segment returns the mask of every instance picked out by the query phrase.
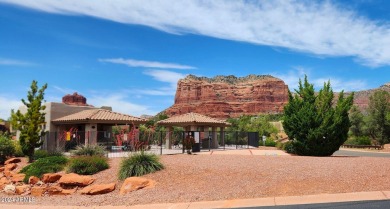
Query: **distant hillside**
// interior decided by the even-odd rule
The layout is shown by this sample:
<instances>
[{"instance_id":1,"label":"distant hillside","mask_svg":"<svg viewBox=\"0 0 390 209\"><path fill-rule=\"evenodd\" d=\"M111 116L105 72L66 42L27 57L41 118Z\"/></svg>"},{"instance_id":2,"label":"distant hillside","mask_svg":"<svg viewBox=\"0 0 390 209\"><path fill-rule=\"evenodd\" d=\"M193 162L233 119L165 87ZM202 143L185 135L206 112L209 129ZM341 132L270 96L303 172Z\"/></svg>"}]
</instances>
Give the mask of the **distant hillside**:
<instances>
[{"instance_id":1,"label":"distant hillside","mask_svg":"<svg viewBox=\"0 0 390 209\"><path fill-rule=\"evenodd\" d=\"M369 99L370 97L375 91L382 90L386 91L390 93L390 83L388 83L383 85L378 88L366 90L358 91L357 90L354 94L354 105L358 106L360 110L366 110L368 107L369 103ZM351 93L346 93L346 95L349 95Z\"/></svg>"}]
</instances>

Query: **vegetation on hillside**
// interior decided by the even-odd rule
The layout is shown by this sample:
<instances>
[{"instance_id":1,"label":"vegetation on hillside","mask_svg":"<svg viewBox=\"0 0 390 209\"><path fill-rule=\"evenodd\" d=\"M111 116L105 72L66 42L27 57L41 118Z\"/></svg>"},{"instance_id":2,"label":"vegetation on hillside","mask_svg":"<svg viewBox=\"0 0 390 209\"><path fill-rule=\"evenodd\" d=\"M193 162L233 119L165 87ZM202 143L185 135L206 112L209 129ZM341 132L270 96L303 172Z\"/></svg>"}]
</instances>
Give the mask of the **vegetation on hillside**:
<instances>
[{"instance_id":1,"label":"vegetation on hillside","mask_svg":"<svg viewBox=\"0 0 390 209\"><path fill-rule=\"evenodd\" d=\"M230 127L226 128L226 131L250 132L258 132L260 137L261 136L265 136L270 137L273 133L275 136L278 132L277 128L268 122L275 121L281 119L282 115L265 115L251 116L245 115L247 116L242 116L238 118L230 118L226 121L232 124Z\"/></svg>"},{"instance_id":2,"label":"vegetation on hillside","mask_svg":"<svg viewBox=\"0 0 390 209\"><path fill-rule=\"evenodd\" d=\"M374 93L370 98L368 110L362 113L356 106L352 108L349 115L351 123L350 133L350 138L345 144L368 144L368 140L372 144L378 144L382 145L390 142L390 95L387 91L379 90Z\"/></svg>"}]
</instances>

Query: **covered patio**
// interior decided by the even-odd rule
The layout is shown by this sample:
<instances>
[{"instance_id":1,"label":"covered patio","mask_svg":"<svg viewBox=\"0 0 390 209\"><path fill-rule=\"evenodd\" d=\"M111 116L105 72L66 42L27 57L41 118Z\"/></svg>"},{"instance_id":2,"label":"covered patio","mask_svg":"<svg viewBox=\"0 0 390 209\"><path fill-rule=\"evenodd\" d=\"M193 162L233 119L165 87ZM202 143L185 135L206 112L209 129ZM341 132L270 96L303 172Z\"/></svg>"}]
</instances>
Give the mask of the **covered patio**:
<instances>
[{"instance_id":1,"label":"covered patio","mask_svg":"<svg viewBox=\"0 0 390 209\"><path fill-rule=\"evenodd\" d=\"M54 138L49 140L47 147L48 150L52 150L53 146L57 150L62 148L64 144L73 142L78 144L91 145L96 145L100 141L108 140L112 139L112 126L123 125L127 125L129 130L134 130L134 132L138 132L138 125L147 123L146 119L136 117L111 111L106 109L93 109L89 110L85 110L69 115L53 120L52 123L56 128L56 133Z\"/></svg>"},{"instance_id":2,"label":"covered patio","mask_svg":"<svg viewBox=\"0 0 390 209\"><path fill-rule=\"evenodd\" d=\"M190 112L190 113L185 114L171 117L167 119L157 122L157 124L162 126L167 127L166 145L170 150L172 147L172 135L174 126L183 127L186 133L187 134L191 134L195 139L195 143L202 143L202 140L210 140L210 145L206 144L202 147L214 148L212 149L218 148L219 144L217 138L218 127L221 137L221 141L224 142L224 134L223 134L225 127L232 125L225 121L213 118L197 113Z\"/></svg>"}]
</instances>

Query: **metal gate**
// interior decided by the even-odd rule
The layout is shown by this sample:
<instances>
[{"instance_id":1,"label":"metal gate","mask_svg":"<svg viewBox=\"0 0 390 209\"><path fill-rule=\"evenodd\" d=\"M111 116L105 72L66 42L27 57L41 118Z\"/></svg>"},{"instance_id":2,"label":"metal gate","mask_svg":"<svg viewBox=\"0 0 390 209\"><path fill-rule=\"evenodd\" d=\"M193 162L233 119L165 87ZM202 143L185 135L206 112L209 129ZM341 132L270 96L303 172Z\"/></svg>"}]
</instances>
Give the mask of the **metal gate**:
<instances>
[{"instance_id":1,"label":"metal gate","mask_svg":"<svg viewBox=\"0 0 390 209\"><path fill-rule=\"evenodd\" d=\"M248 145L254 147L258 147L259 145L259 133L257 132L248 132Z\"/></svg>"}]
</instances>

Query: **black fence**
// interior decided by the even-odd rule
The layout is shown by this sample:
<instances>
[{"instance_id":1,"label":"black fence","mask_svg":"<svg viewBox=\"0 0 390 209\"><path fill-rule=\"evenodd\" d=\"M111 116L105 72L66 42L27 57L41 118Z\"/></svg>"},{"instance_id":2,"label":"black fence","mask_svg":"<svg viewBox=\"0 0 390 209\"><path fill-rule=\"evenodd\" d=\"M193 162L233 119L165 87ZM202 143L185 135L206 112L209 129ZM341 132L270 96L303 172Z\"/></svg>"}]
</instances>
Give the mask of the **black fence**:
<instances>
[{"instance_id":1,"label":"black fence","mask_svg":"<svg viewBox=\"0 0 390 209\"><path fill-rule=\"evenodd\" d=\"M78 146L96 144L104 147L108 152L109 157L122 157L129 153L143 150L157 154L169 154L184 153L188 147L186 143L190 137L193 141L190 151L195 152L208 151L218 149L222 150L229 149L243 149L259 147L259 136L257 132L204 132L194 131L188 132L180 131L168 132L142 131L134 130L136 131L123 132L119 133L103 131L92 131L82 132L78 131L56 132L47 132L43 139L44 143L42 148L50 151L54 150L67 152L74 149Z\"/></svg>"}]
</instances>

